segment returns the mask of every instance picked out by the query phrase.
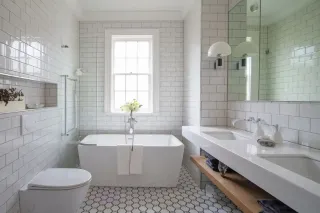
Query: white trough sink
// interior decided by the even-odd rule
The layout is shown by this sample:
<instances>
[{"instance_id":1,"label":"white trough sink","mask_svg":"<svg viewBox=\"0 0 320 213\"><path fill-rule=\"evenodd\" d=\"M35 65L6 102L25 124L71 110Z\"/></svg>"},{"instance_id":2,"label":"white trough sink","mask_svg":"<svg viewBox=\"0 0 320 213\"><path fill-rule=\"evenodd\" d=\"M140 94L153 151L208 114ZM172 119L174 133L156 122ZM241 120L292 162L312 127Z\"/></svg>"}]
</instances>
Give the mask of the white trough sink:
<instances>
[{"instance_id":1,"label":"white trough sink","mask_svg":"<svg viewBox=\"0 0 320 213\"><path fill-rule=\"evenodd\" d=\"M301 155L294 156L290 155L286 156L280 156L264 155L260 155L258 156L280 166L291 171L311 180L315 182L320 183L320 161L315 160L305 156L299 156Z\"/></svg>"},{"instance_id":2,"label":"white trough sink","mask_svg":"<svg viewBox=\"0 0 320 213\"><path fill-rule=\"evenodd\" d=\"M212 132L201 132L203 133L211 136L212 137L213 137L219 140L248 140L248 138L243 137L230 131L225 131L217 132L219 131L216 131Z\"/></svg>"}]
</instances>

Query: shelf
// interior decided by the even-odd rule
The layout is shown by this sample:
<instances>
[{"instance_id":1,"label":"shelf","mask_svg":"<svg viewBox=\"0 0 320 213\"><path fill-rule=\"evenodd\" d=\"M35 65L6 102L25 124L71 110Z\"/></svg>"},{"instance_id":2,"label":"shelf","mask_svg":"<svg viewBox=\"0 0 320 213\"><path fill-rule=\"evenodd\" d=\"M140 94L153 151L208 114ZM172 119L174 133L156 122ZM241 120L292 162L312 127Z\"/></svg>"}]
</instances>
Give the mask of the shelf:
<instances>
[{"instance_id":1,"label":"shelf","mask_svg":"<svg viewBox=\"0 0 320 213\"><path fill-rule=\"evenodd\" d=\"M54 107L46 107L35 109L26 109L17 111L9 112L0 112L0 115L10 114L17 113L22 113L35 112L42 111L51 110L60 109L56 106L52 106Z\"/></svg>"},{"instance_id":2,"label":"shelf","mask_svg":"<svg viewBox=\"0 0 320 213\"><path fill-rule=\"evenodd\" d=\"M227 173L224 178L219 173L214 171L208 166L207 166L205 157L199 156L191 156L192 162L199 168L202 173L206 175L208 179L214 183L223 193L225 193L228 198L233 201L236 206L245 213L258 213L262 211L262 209L256 200L263 199L272 199L273 197L269 194L257 186L250 182L242 176L236 173Z\"/></svg>"},{"instance_id":3,"label":"shelf","mask_svg":"<svg viewBox=\"0 0 320 213\"><path fill-rule=\"evenodd\" d=\"M26 107L19 107L14 109L8 105L7 108L1 109L0 114L16 113L32 111L37 110L42 110L46 108L57 107L58 105L58 84L44 81L39 81L36 79L32 79L24 77L15 76L10 74L0 73L0 87L4 89L13 88L17 88L17 91L21 90L24 94L24 99L25 105L32 104L44 104L45 107L38 109L20 109ZM4 104L1 102L2 106ZM39 77L34 77L37 78Z\"/></svg>"},{"instance_id":4,"label":"shelf","mask_svg":"<svg viewBox=\"0 0 320 213\"><path fill-rule=\"evenodd\" d=\"M0 72L0 77L5 77L10 78L23 80L32 81L40 83L54 84L58 84L60 82L56 81L52 81L48 79L42 78L37 76L33 76L24 74L18 73L13 74Z\"/></svg>"}]
</instances>

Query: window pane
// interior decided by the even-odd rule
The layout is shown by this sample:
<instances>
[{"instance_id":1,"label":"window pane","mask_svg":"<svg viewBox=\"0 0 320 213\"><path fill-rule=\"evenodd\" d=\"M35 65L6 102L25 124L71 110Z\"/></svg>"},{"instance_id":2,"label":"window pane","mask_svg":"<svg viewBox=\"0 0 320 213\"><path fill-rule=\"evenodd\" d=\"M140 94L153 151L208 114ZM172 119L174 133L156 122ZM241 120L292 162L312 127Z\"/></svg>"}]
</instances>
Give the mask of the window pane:
<instances>
[{"instance_id":1,"label":"window pane","mask_svg":"<svg viewBox=\"0 0 320 213\"><path fill-rule=\"evenodd\" d=\"M137 73L137 59L133 58L128 59L126 60L127 66L126 65L127 69L127 73Z\"/></svg>"},{"instance_id":2,"label":"window pane","mask_svg":"<svg viewBox=\"0 0 320 213\"><path fill-rule=\"evenodd\" d=\"M125 100L125 92L115 92L115 96L114 98L115 100L114 105L115 109L119 109L122 105L124 105L126 101Z\"/></svg>"},{"instance_id":3,"label":"window pane","mask_svg":"<svg viewBox=\"0 0 320 213\"><path fill-rule=\"evenodd\" d=\"M131 42L127 42L126 52L126 54L127 52L126 57L137 57L137 43L139 42L133 41L129 41Z\"/></svg>"},{"instance_id":4,"label":"window pane","mask_svg":"<svg viewBox=\"0 0 320 213\"><path fill-rule=\"evenodd\" d=\"M148 73L150 72L149 63L149 59L145 58L139 58L139 62L138 60L139 66L139 73Z\"/></svg>"},{"instance_id":5,"label":"window pane","mask_svg":"<svg viewBox=\"0 0 320 213\"><path fill-rule=\"evenodd\" d=\"M130 102L134 100L135 99L137 99L137 92L127 92L126 95L126 102L129 102L130 100Z\"/></svg>"},{"instance_id":6,"label":"window pane","mask_svg":"<svg viewBox=\"0 0 320 213\"><path fill-rule=\"evenodd\" d=\"M149 90L149 76L147 75L140 75L142 76L138 76L138 90Z\"/></svg>"},{"instance_id":7,"label":"window pane","mask_svg":"<svg viewBox=\"0 0 320 213\"><path fill-rule=\"evenodd\" d=\"M149 44L149 42L139 42L138 51L138 56L141 57L149 57L149 47L150 49Z\"/></svg>"},{"instance_id":8,"label":"window pane","mask_svg":"<svg viewBox=\"0 0 320 213\"><path fill-rule=\"evenodd\" d=\"M117 57L114 61L114 68L113 72L116 73L125 73L125 66L126 68L125 63L125 59L120 59L118 58L117 60Z\"/></svg>"},{"instance_id":9,"label":"window pane","mask_svg":"<svg viewBox=\"0 0 320 213\"><path fill-rule=\"evenodd\" d=\"M126 88L127 92L128 90L135 91L137 90L137 76L135 75L129 75L127 76L126 77Z\"/></svg>"},{"instance_id":10,"label":"window pane","mask_svg":"<svg viewBox=\"0 0 320 213\"><path fill-rule=\"evenodd\" d=\"M125 76L123 75L116 75L115 78L114 84L114 88L117 92L117 90L125 91Z\"/></svg>"},{"instance_id":11,"label":"window pane","mask_svg":"<svg viewBox=\"0 0 320 213\"><path fill-rule=\"evenodd\" d=\"M139 92L138 94L138 98L139 104L140 102L142 106L143 104L142 109L148 109L149 107L149 93L147 92Z\"/></svg>"},{"instance_id":12,"label":"window pane","mask_svg":"<svg viewBox=\"0 0 320 213\"><path fill-rule=\"evenodd\" d=\"M125 57L126 50L125 47L125 42L121 42L117 41L116 43L115 41L114 50L115 57Z\"/></svg>"}]
</instances>

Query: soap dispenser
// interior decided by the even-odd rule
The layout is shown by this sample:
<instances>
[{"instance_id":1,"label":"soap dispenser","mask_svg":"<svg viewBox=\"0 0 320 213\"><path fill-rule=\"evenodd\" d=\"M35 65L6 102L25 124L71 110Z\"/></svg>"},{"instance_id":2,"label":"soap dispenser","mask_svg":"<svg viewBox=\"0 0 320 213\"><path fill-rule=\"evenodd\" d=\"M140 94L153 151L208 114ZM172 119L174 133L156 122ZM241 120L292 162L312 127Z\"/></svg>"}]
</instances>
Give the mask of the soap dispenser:
<instances>
[{"instance_id":1,"label":"soap dispenser","mask_svg":"<svg viewBox=\"0 0 320 213\"><path fill-rule=\"evenodd\" d=\"M274 133L271 139L276 143L283 143L283 138L281 134L279 125L274 125L274 129L275 129Z\"/></svg>"},{"instance_id":2,"label":"soap dispenser","mask_svg":"<svg viewBox=\"0 0 320 213\"><path fill-rule=\"evenodd\" d=\"M253 139L257 140L262 137L264 136L264 132L259 121L255 124L257 124L257 127L254 133L253 134Z\"/></svg>"}]
</instances>

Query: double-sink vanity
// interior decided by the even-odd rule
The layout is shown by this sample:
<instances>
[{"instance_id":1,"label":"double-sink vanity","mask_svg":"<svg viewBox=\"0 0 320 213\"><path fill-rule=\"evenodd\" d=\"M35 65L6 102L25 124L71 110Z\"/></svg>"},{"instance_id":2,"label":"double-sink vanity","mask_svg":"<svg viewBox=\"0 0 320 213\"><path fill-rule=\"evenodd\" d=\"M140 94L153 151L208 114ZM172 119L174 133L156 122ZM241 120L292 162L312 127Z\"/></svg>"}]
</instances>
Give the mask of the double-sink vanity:
<instances>
[{"instance_id":1,"label":"double-sink vanity","mask_svg":"<svg viewBox=\"0 0 320 213\"><path fill-rule=\"evenodd\" d=\"M182 134L185 139L191 143L207 152L253 183L298 212L305 213L320 213L320 150L309 148L294 144L288 143L278 144L272 148L264 147L258 144L252 137L251 133L230 128L208 127L184 126L182 129Z\"/></svg>"},{"instance_id":2,"label":"double-sink vanity","mask_svg":"<svg viewBox=\"0 0 320 213\"><path fill-rule=\"evenodd\" d=\"M238 0L229 5L228 14L228 37L227 44L220 41L211 45L208 52L209 57L215 56L211 61L205 57L205 64L201 72L201 82L200 98L193 97L193 92L186 91L187 102L192 101L192 107L186 111L188 125L232 125L237 129L187 126L182 128L185 146L184 163L195 181L201 184L203 179L200 173L204 174L244 212L259 212L255 198L261 201L260 191L251 191L250 186L243 186L248 182L262 190L273 199L279 200L299 213L320 213L320 150L314 148L319 148L320 127L320 87L319 83L320 75L320 32L319 28L320 12L320 0ZM227 178L222 179L219 173L210 168L211 157L234 170L242 181L237 183ZM258 126L266 124L274 129L273 134L265 134ZM200 106L200 116L193 115L191 109L197 110L196 104ZM207 163L200 150L203 150L210 155ZM217 22L211 22L207 20L206 25L215 26ZM208 36L206 43L217 38ZM252 134L238 129L256 132ZM312 149L298 144L309 145ZM225 56L229 56L223 65ZM276 147L265 147L261 145L272 146ZM216 13L211 15L216 18Z\"/></svg>"}]
</instances>

